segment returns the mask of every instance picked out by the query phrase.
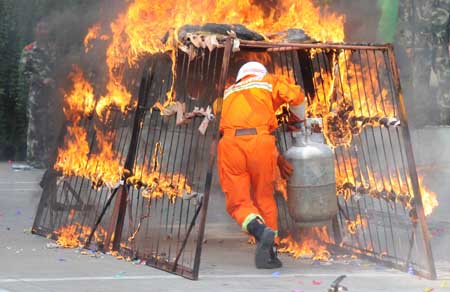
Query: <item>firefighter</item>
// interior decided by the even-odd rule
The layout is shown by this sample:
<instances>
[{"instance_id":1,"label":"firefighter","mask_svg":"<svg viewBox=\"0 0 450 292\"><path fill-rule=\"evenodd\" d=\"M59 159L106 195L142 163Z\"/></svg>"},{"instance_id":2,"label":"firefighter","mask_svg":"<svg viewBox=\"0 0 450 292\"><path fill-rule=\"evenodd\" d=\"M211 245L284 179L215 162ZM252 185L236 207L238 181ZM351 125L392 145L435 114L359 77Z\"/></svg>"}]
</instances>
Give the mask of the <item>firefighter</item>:
<instances>
[{"instance_id":1,"label":"firefighter","mask_svg":"<svg viewBox=\"0 0 450 292\"><path fill-rule=\"evenodd\" d=\"M300 118L304 116L304 94L300 87L291 83L283 76L268 75L265 66L257 62L248 62L239 69L235 84L226 89L224 94L220 130L222 137L218 146L218 168L221 185L226 197L226 208L231 217L247 232L255 237L257 244L255 256L256 268L265 269L279 268L283 265L278 258L274 249L274 242L277 235L277 208L274 196L274 184L277 164L283 177L289 177L293 170L292 166L278 153L275 143L275 137L270 133L277 128L275 112L281 105L286 103L290 104L291 112Z\"/></svg>"}]
</instances>

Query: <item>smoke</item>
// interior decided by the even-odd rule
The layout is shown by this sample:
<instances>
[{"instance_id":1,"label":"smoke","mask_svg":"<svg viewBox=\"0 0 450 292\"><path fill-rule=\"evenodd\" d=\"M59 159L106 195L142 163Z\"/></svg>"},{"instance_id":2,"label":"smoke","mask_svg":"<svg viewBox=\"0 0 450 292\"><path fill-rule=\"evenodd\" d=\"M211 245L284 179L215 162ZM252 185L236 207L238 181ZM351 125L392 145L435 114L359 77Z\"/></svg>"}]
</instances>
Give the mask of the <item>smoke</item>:
<instances>
[{"instance_id":1,"label":"smoke","mask_svg":"<svg viewBox=\"0 0 450 292\"><path fill-rule=\"evenodd\" d=\"M346 42L366 43L375 42L377 41L377 30L381 12L377 3L377 1L369 0L361 0L359 1L330 1L329 5L329 9L338 13L345 15L346 22L345 23Z\"/></svg>"},{"instance_id":2,"label":"smoke","mask_svg":"<svg viewBox=\"0 0 450 292\"><path fill-rule=\"evenodd\" d=\"M119 1L111 1L104 0L98 1L81 2L82 4L70 6L66 4L63 9L56 9L49 15L41 19L40 22L45 22L48 28L48 33L43 35L36 35L36 41L43 46L48 48L54 55L55 61L54 74L60 88L66 88L67 76L71 69L73 64L77 64L83 68L93 68L90 70L99 70L97 64L101 64L99 54L105 51L100 49L91 54L84 54L83 41L88 29L96 23L109 23L122 8L123 5L115 4Z\"/></svg>"},{"instance_id":3,"label":"smoke","mask_svg":"<svg viewBox=\"0 0 450 292\"><path fill-rule=\"evenodd\" d=\"M51 164L57 154L58 140L63 127L65 118L63 113L65 92L71 90L73 84L68 77L74 63L84 69L88 78L100 80L105 74L104 63L98 60L105 60L100 54L106 50L98 50L89 55L84 54L83 41L89 27L95 23L103 21L108 24L114 18L123 4L117 4L118 0L111 1L107 0L95 1L73 1L69 3L62 1L52 1L48 0L32 4L35 9L28 8L22 12L30 18L24 17L21 21L35 33L29 41L36 41L38 50L33 58L37 58L33 62L40 65L35 68L49 68L51 72L49 76L45 76L46 85L43 89L35 87L29 89L37 92L41 103L46 105L45 117L39 116L45 126L40 126L40 135L45 135L46 147L45 159ZM30 86L37 86L33 82ZM92 80L94 84L98 80ZM34 74L41 74L39 71Z\"/></svg>"}]
</instances>

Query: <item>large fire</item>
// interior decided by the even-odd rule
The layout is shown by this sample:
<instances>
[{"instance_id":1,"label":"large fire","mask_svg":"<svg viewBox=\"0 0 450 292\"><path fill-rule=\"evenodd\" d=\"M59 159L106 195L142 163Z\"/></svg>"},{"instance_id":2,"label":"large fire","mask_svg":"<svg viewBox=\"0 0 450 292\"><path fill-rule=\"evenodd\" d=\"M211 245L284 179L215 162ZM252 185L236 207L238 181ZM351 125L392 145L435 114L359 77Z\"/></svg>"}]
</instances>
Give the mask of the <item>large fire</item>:
<instances>
[{"instance_id":1,"label":"large fire","mask_svg":"<svg viewBox=\"0 0 450 292\"><path fill-rule=\"evenodd\" d=\"M241 24L263 35L269 40L279 37L279 33L292 28L300 28L315 41L339 43L344 41L344 17L316 7L311 0L278 0L273 1L251 0L240 1L222 0L216 1L134 0L129 2L128 7L109 25L96 24L89 29L84 41L86 54L93 50L96 39L109 42L106 52L107 79L105 88L98 90L85 78L81 69L75 66L70 76L74 89L66 94L64 112L69 123L64 147L60 148L55 168L67 176L81 176L90 179L95 187L103 185L116 186L126 173L131 173L126 182L137 188L144 188L142 195L147 198L159 198L166 194L172 202L192 190L183 174L165 174L160 171L156 148L151 169L147 170L143 165L137 165L134 173L124 169L115 148L114 134L106 127L113 109L126 113L137 105L132 103L132 95L125 84L124 75L128 68L136 67L139 61L148 54L166 52L175 60L180 41L178 37L180 29L185 25L200 25L208 23ZM375 69L359 65L350 52L336 51L324 52L330 57L331 70L327 71L323 68L313 76L316 94L308 108L309 117L323 117L323 130L327 143L334 147L351 145L353 135L361 133L365 126L379 126L384 118L396 118L383 80L367 80L362 77L377 72L366 72ZM382 193L394 193L397 199L408 192L408 183L392 175L388 184L379 174L357 168L359 162L350 160L336 166L338 192L347 199L358 190L376 196ZM323 242L330 242L325 228L313 228L300 234L300 244L291 237L281 240L282 251L297 257L309 257L319 260L326 260L331 256ZM74 235L78 230L89 231L78 225L71 225L56 232L60 239L58 243L64 246L80 246L79 237ZM422 188L422 195L426 215L430 214L437 203L436 196ZM101 124L94 127L95 134L87 132L81 120L94 117ZM358 226L364 226L365 221L357 217L354 221L348 223L349 233L356 232ZM286 181L277 180L278 188L286 199ZM166 93L168 102L173 102L177 94L171 89ZM310 58L316 58L323 51L313 50ZM95 149L91 149L90 135L97 143ZM377 63L373 56L367 56L368 63ZM171 63L174 74L175 61ZM365 96L355 100L354 96ZM411 196L405 200L410 203ZM103 32L109 29L109 35Z\"/></svg>"},{"instance_id":2,"label":"large fire","mask_svg":"<svg viewBox=\"0 0 450 292\"><path fill-rule=\"evenodd\" d=\"M108 69L108 79L104 93L94 92L93 86L85 79L81 70L76 66L71 76L73 83L73 90L65 95L66 106L64 110L67 120L71 122L66 139L65 147L60 149L55 169L62 171L64 175L77 175L87 177L94 181L94 185L105 183L113 185L119 181L123 171L119 166L119 159L114 153L114 147L111 133L101 133L100 127L96 128L97 151L92 156L89 150L88 133L80 124L81 119L96 114L101 122L107 123L112 108L116 108L125 113L136 105L131 103L132 96L124 83L124 74L127 68L135 66L143 56L158 52L169 52L174 60L179 43L178 34L181 27L187 24L198 25L209 23L231 23L242 24L253 30L266 35L276 32L286 31L291 28L303 29L309 36L318 41L340 42L344 41L344 17L324 11L313 5L311 0L298 1L288 0L272 2L260 1L239 1L238 3L230 1L181 1L173 0L165 1L133 0L128 6L109 26L110 31L109 35L104 33L105 27L97 23L89 29L84 40L86 52L92 50L95 39L109 40L105 63ZM167 94L169 102L174 98L175 93L170 90ZM151 177L151 173L141 174L139 176ZM152 178L144 179L148 182Z\"/></svg>"},{"instance_id":3,"label":"large fire","mask_svg":"<svg viewBox=\"0 0 450 292\"><path fill-rule=\"evenodd\" d=\"M203 2L193 1L180 2L175 0L158 2L143 0L135 0L130 4L125 12L120 14L110 26L111 37L102 33L103 29L99 22L90 28L85 38L84 43L87 54L93 47L93 40L97 39L106 40L110 39L105 61L108 68L108 81L106 85L106 93L100 96L95 95L93 87L84 77L82 71L76 66L70 77L73 82L73 90L65 95L66 106L64 110L66 117L71 123L68 127L64 148L59 149L59 153L55 168L67 176L75 175L89 178L96 187L105 184L111 186L117 185L123 173L118 157L114 152L112 133L106 133L96 128L97 151L91 152L89 148L89 135L81 123L81 119L96 114L102 122L107 122L111 107L117 107L124 113L131 105L131 94L123 83L124 66L133 66L146 54L171 51L173 59L178 45L178 31L184 24L204 24L210 22L239 23L266 35L292 28L300 28L313 38L319 41L341 42L344 40L343 17L325 12L323 13L309 1L285 1L272 5L263 2L241 1L237 6L229 1ZM140 168L126 181L138 187L145 187L144 196L159 197L167 193L171 199L192 191L183 175L177 174L173 177L162 174L158 170L150 172ZM168 92L168 99L173 98ZM169 36L163 40L164 35Z\"/></svg>"}]
</instances>

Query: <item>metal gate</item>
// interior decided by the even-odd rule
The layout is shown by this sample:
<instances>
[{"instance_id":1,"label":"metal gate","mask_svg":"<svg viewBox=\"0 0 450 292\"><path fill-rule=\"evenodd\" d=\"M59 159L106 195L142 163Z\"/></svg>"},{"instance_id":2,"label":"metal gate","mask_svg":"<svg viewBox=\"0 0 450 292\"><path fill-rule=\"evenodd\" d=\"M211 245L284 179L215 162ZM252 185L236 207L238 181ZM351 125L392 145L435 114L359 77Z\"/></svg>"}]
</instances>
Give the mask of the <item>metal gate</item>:
<instances>
[{"instance_id":1,"label":"metal gate","mask_svg":"<svg viewBox=\"0 0 450 292\"><path fill-rule=\"evenodd\" d=\"M60 240L75 240L87 247L103 251L114 251L124 258L145 260L148 265L192 279L197 279L214 161L219 117L215 117L208 111L217 97L222 96L231 47L231 40L212 51L205 49L199 51L200 56L192 60L187 54L180 52L173 67L169 54L152 55L144 66L135 108L126 115L113 108L107 121L99 121L97 117L84 118L76 124L67 124L60 140L60 146L66 146L80 134L74 130L80 128L85 129L89 138L89 158L82 171L66 174L52 170L47 172L43 192L33 227L34 233ZM107 163L96 156L99 144L98 135L107 135L113 157L112 162ZM185 114L177 115L179 107L183 108ZM106 173L102 167L115 168ZM175 77L171 68L175 68Z\"/></svg>"},{"instance_id":2,"label":"metal gate","mask_svg":"<svg viewBox=\"0 0 450 292\"><path fill-rule=\"evenodd\" d=\"M338 188L339 215L329 227L334 239L327 243L337 249L357 254L403 270L412 268L429 279L436 277L418 178L416 171L398 74L392 47L388 45L369 46L362 45L297 44L241 41L225 38L220 47L212 51L198 47L196 57L179 52L175 66L175 78L171 72L172 63L166 54L152 56L144 69L135 108L125 116L118 111L111 114L107 127L119 175L118 185L106 184L94 176L81 177L73 175L58 179L60 173L49 171L33 228L34 233L61 239L61 227L70 228L84 245L105 251L111 250L118 251L121 256L146 260L146 264L192 279L197 279L210 189L214 164L222 95L226 84L231 84L238 69L246 60L258 60L265 64L271 72L288 76L302 86L308 98L308 117L322 117L323 127L316 130L325 134L326 142L334 147ZM80 125L90 133L89 155L95 156L98 131L95 117L81 120ZM277 133L280 151L290 146L290 135L284 131L283 115L280 115L280 127ZM216 99L218 112L214 120L210 121L205 136L198 131L212 118L207 109ZM287 227L291 223L285 205L280 204L280 216ZM175 117L183 108L189 115ZM74 134L69 131L61 135L67 137ZM166 103L171 88L169 96L174 102Z\"/></svg>"},{"instance_id":3,"label":"metal gate","mask_svg":"<svg viewBox=\"0 0 450 292\"><path fill-rule=\"evenodd\" d=\"M240 41L241 58L249 57L263 62L272 73L281 74L296 81L305 91L308 104L307 115L311 118L322 118L322 126L313 130L324 134L325 142L334 148L339 215L328 228L332 238L328 244L335 250L358 255L404 271L413 270L424 277L435 279L436 275L417 172L415 164L396 62L392 45L343 45L271 43ZM291 137L282 125L277 132L279 149L284 152L291 144ZM289 226L287 232L292 232L292 224L285 203L281 202L279 209L281 225ZM233 58L229 71L233 72ZM281 114L280 123L284 120Z\"/></svg>"}]
</instances>

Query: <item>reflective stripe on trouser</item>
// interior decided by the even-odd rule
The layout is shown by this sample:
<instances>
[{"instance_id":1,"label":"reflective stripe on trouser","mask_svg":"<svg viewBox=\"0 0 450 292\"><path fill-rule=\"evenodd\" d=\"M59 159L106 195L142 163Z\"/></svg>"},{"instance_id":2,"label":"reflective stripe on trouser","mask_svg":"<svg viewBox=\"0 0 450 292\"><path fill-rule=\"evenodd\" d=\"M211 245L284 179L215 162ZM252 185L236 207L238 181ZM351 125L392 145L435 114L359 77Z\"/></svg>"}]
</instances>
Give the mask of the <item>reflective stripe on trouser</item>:
<instances>
[{"instance_id":1,"label":"reflective stripe on trouser","mask_svg":"<svg viewBox=\"0 0 450 292\"><path fill-rule=\"evenodd\" d=\"M262 218L266 225L277 232L277 206L274 197L274 183L277 152L275 144L275 138L270 135L261 135L231 136L226 135L220 141L218 147L218 166L221 185L226 197L226 207L227 211L242 228L247 232L247 225L250 221L258 216Z\"/></svg>"}]
</instances>

